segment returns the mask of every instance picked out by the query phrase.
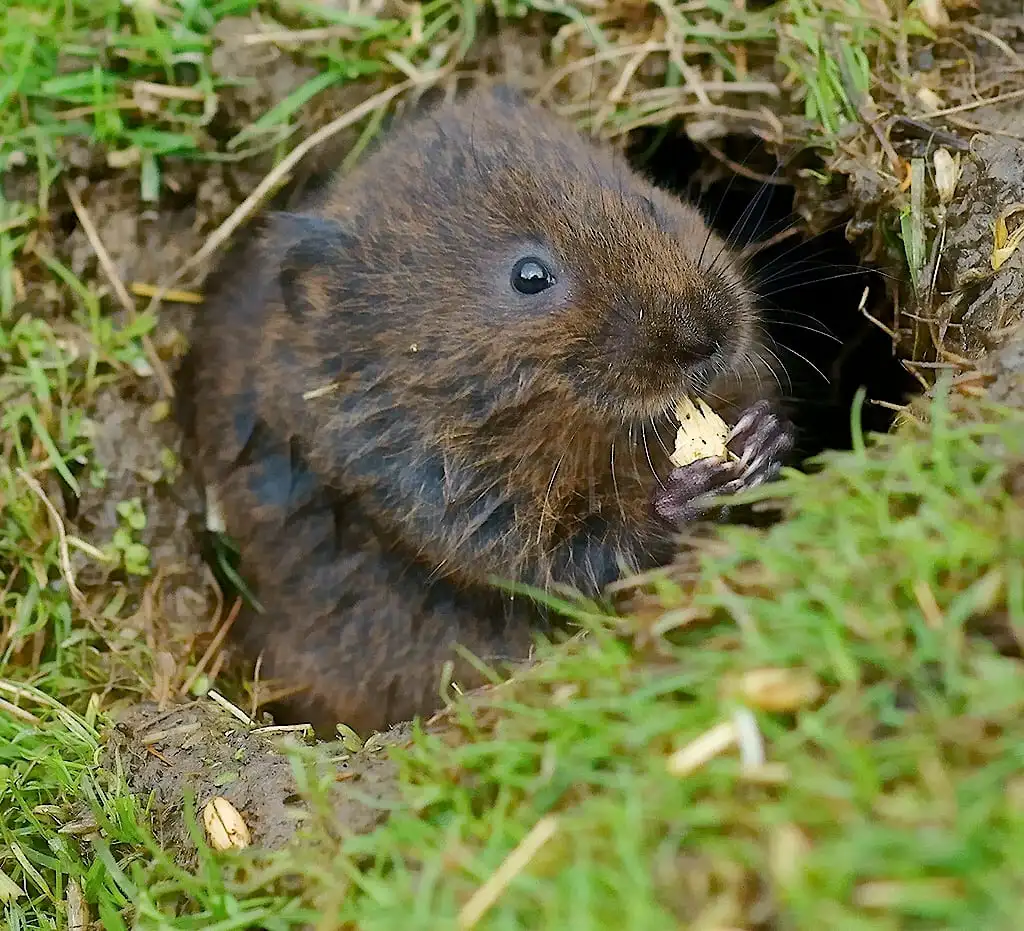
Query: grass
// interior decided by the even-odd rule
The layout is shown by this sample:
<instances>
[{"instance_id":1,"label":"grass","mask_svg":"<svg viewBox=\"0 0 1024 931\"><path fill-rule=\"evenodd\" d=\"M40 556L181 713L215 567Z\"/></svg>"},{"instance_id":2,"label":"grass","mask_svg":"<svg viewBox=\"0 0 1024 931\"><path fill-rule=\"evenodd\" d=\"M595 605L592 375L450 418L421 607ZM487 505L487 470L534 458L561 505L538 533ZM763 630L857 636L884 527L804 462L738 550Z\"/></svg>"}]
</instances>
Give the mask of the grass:
<instances>
[{"instance_id":1,"label":"grass","mask_svg":"<svg viewBox=\"0 0 1024 931\"><path fill-rule=\"evenodd\" d=\"M39 690L0 682L0 694L19 698L25 709L19 718L0 716L0 842L0 897L6 929L73 927L86 928L90 916L110 931L132 927L158 927L161 921L161 905L183 887L202 907L176 926L183 928L231 927L258 928L298 927L310 918L310 912L279 896L231 894L205 849L205 870L193 876L174 864L173 851L162 850L150 830L143 801L129 794L118 775L98 770L100 738L97 732L97 702L81 717Z\"/></svg>"},{"instance_id":2,"label":"grass","mask_svg":"<svg viewBox=\"0 0 1024 931\"><path fill-rule=\"evenodd\" d=\"M980 616L1024 625L1021 507L1005 490L1006 476L1024 460L1020 414L980 410L954 420L940 402L929 430L833 459L822 474L788 482L793 518L767 533L731 529L694 576L667 575L622 620L590 615L587 639L546 653L544 662L401 755L409 808L369 837L339 839L317 818L297 850L269 857L202 853L196 869L184 870L154 836L147 799L132 796L121 773L99 765L112 699L152 691L159 669L151 646L129 623L155 570L139 537L148 517L134 496L112 501L116 518L102 538L78 538L68 509L82 490L108 487L93 450L93 417L105 392L153 394L147 339L158 331L157 315L120 313L104 279L82 276L62 247L61 220L70 214L62 186L86 153L137 190L140 209L162 204L180 163L273 162L296 143L322 95L349 82L431 73L472 53L486 22L477 4L432 0L410 21L381 19L352 7L228 0L171 4L23 0L8 4L0 34L0 174L11 180L0 203L0 902L5 927L82 928L81 911L105 928L445 928L542 818L555 817L554 832L480 921L480 927L751 927L775 914L785 927L1013 928L1022 877L1007 854L1022 843L1020 666L968 631ZM914 18L881 22L858 3L791 0L779 11L747 12L724 0L659 8L644 25L567 4L499 3L492 8L504 19L541 18L558 33L550 48L552 68L583 67L556 95L569 115L612 136L669 116L670 98L645 97L638 81L608 107L603 102L627 65L656 64L646 82L688 88L692 79L664 54L636 48L664 26L727 80L743 83L759 60L776 55L810 141L824 145L857 114L857 94L890 46L919 29ZM242 126L217 121L217 107L246 89L213 66L218 22L257 9L282 28L335 30L302 37L295 54L318 70ZM667 769L672 754L743 707L752 710L773 766L751 775L730 751L682 777ZM787 712L769 711L744 676L766 666L811 678L820 697ZM86 610L72 597L48 504L63 516L72 565L118 571L106 584L88 587ZM314 797L333 776L295 760ZM358 149L380 125L376 115L363 121Z\"/></svg>"}]
</instances>

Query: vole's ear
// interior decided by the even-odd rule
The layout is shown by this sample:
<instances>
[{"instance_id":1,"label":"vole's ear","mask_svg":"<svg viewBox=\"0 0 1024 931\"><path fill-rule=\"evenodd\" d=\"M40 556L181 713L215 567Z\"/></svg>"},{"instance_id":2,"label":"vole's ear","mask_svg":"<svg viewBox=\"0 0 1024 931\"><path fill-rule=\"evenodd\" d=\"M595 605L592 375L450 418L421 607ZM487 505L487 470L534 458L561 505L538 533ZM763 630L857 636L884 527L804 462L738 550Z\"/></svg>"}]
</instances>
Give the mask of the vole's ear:
<instances>
[{"instance_id":1,"label":"vole's ear","mask_svg":"<svg viewBox=\"0 0 1024 931\"><path fill-rule=\"evenodd\" d=\"M505 106L515 108L521 107L525 105L529 102L529 98L524 90L512 84L505 82L497 82L489 88L491 94L497 102Z\"/></svg>"},{"instance_id":2,"label":"vole's ear","mask_svg":"<svg viewBox=\"0 0 1024 931\"><path fill-rule=\"evenodd\" d=\"M446 99L446 93L444 87L433 85L425 89L417 95L409 99L406 112L403 117L408 119L427 116L440 107Z\"/></svg>"},{"instance_id":3,"label":"vole's ear","mask_svg":"<svg viewBox=\"0 0 1024 931\"><path fill-rule=\"evenodd\" d=\"M355 246L355 237L340 223L334 220L313 215L278 212L272 216L271 224L278 237L288 245L281 261L279 282L285 307L292 316L301 316L307 308L309 284L318 278L317 271L339 263L345 252Z\"/></svg>"}]
</instances>

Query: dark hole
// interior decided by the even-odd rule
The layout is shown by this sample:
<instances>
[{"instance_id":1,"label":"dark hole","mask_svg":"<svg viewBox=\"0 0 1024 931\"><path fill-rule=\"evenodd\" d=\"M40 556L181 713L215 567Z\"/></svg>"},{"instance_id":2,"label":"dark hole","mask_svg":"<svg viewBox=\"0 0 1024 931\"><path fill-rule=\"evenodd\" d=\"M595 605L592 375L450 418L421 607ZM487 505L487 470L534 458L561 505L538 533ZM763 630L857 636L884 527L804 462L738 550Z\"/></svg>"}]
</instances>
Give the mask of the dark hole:
<instances>
[{"instance_id":1,"label":"dark hole","mask_svg":"<svg viewBox=\"0 0 1024 931\"><path fill-rule=\"evenodd\" d=\"M80 502L79 497L63 477L58 474L57 478L65 511L65 516L72 521L77 520L80 510ZM80 484L87 480L86 464L73 460L66 464L69 472Z\"/></svg>"},{"instance_id":2,"label":"dark hole","mask_svg":"<svg viewBox=\"0 0 1024 931\"><path fill-rule=\"evenodd\" d=\"M839 227L812 239L792 234L753 254L747 267L761 296L768 333L767 358L779 376L785 399L798 429L800 457L812 456L826 449L852 448L851 405L860 386L865 387L867 399L861 410L860 428L869 431L885 431L893 424L894 410L872 402L903 403L920 388L894 356L889 336L859 309L867 288L866 311L884 323L891 314L882 273L864 266ZM697 202L712 226L738 248L772 239L800 222L793 212L793 189L785 184L770 184L719 169L719 163L692 143L678 127L640 130L631 141L627 154L633 164L665 188ZM777 175L775 162L756 140L734 138L722 147L733 161L766 177Z\"/></svg>"},{"instance_id":3,"label":"dark hole","mask_svg":"<svg viewBox=\"0 0 1024 931\"><path fill-rule=\"evenodd\" d=\"M78 227L78 221L77 216L73 210L68 209L57 214L57 230L65 237L69 237Z\"/></svg>"}]
</instances>

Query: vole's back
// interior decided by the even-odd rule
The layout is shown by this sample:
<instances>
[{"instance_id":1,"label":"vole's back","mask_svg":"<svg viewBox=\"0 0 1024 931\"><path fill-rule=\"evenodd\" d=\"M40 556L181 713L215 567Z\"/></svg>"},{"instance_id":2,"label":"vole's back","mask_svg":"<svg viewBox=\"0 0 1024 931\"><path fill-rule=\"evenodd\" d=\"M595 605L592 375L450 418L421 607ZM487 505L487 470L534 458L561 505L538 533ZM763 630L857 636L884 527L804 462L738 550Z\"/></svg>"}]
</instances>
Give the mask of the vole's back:
<instances>
[{"instance_id":1,"label":"vole's back","mask_svg":"<svg viewBox=\"0 0 1024 931\"><path fill-rule=\"evenodd\" d=\"M439 579L396 539L381 533L362 511L358 498L315 474L306 460L303 439L298 432L270 428L266 414L267 394L302 379L283 353L272 359L273 372L259 366L275 304L275 244L253 241L234 253L211 284L207 305L195 328L187 368L191 446L203 481L215 487L219 507L241 552L240 572L254 586L261 611L247 606L237 625L249 656L261 656L261 678L281 687L286 696L278 706L290 717L311 722L326 736L340 720L364 734L439 706L442 668L452 660L455 680L473 685L479 678L451 650L457 641L481 658L494 664L527 656L537 619L494 591L465 593Z\"/></svg>"}]
</instances>

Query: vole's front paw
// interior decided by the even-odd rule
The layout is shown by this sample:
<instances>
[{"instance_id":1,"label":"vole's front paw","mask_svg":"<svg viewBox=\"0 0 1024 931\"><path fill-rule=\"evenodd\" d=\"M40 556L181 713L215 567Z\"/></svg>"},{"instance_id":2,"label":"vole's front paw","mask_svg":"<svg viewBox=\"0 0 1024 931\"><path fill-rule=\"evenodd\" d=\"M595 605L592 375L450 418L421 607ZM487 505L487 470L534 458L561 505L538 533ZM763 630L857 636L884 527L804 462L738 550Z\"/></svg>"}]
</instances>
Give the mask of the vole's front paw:
<instances>
[{"instance_id":1,"label":"vole's front paw","mask_svg":"<svg viewBox=\"0 0 1024 931\"><path fill-rule=\"evenodd\" d=\"M722 493L740 477L735 464L719 457L709 457L700 459L674 470L670 473L664 486L657 490L654 500L654 511L664 520L675 525L681 525L697 519L713 507L712 496Z\"/></svg>"},{"instance_id":2,"label":"vole's front paw","mask_svg":"<svg viewBox=\"0 0 1024 931\"><path fill-rule=\"evenodd\" d=\"M693 521L717 507L716 497L750 489L774 478L794 446L795 436L793 426L766 401L760 401L745 410L729 436L728 447L740 460L728 461L719 457L711 457L697 460L671 472L664 487L657 489L654 500L654 511L664 520L678 526Z\"/></svg>"},{"instance_id":3,"label":"vole's front paw","mask_svg":"<svg viewBox=\"0 0 1024 931\"><path fill-rule=\"evenodd\" d=\"M795 431L793 425L767 401L760 401L745 410L729 435L727 442L729 448L740 458L736 465L738 477L729 492L749 489L775 478L795 444Z\"/></svg>"}]
</instances>

